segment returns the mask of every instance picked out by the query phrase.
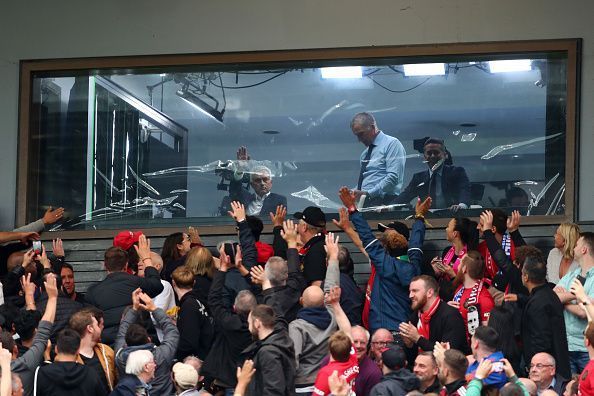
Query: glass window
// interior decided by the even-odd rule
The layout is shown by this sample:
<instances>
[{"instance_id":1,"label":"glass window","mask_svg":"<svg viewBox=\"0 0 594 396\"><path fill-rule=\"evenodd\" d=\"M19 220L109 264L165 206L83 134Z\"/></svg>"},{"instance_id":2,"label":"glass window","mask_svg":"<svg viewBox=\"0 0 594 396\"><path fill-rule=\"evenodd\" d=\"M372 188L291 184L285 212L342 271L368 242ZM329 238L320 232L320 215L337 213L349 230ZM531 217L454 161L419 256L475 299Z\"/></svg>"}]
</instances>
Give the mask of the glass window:
<instances>
[{"instance_id":1,"label":"glass window","mask_svg":"<svg viewBox=\"0 0 594 396\"><path fill-rule=\"evenodd\" d=\"M565 215L566 144L567 104L568 59L566 51L476 55L378 58L258 64L187 65L172 67L33 72L31 83L26 221L36 220L47 206L65 206L69 218L54 229L75 230L162 226L181 224L229 224L227 212L230 199L242 199L250 213L264 216L280 203L286 204L290 213L314 204L332 215L341 205L336 191L343 185L366 192L361 208L372 218L403 218L414 213L415 197L431 195L434 199L432 217L451 217L453 209L463 216L477 216L483 208L519 209L524 215Z\"/></svg>"}]
</instances>

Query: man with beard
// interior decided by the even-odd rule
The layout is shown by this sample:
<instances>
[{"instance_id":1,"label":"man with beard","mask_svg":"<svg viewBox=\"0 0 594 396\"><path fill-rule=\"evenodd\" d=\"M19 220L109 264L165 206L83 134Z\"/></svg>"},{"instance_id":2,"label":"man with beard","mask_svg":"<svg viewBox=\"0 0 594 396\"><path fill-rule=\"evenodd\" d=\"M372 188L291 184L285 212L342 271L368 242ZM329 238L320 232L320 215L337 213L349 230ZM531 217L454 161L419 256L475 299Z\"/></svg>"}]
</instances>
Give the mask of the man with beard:
<instances>
[{"instance_id":1,"label":"man with beard","mask_svg":"<svg viewBox=\"0 0 594 396\"><path fill-rule=\"evenodd\" d=\"M269 395L276 394L291 395L295 393L295 355L293 343L288 334L285 321L277 319L272 307L260 303L251 311L248 317L249 330L255 342L242 352L243 360L251 359L254 363L255 375L248 387L248 394L257 395Z\"/></svg>"},{"instance_id":2,"label":"man with beard","mask_svg":"<svg viewBox=\"0 0 594 396\"><path fill-rule=\"evenodd\" d=\"M458 310L441 301L438 294L438 285L435 279L426 275L421 275L412 279L409 287L413 313L408 323L402 323L399 328L401 336L409 354L409 361L412 361L418 350L427 351L432 351L436 342L448 342L452 348L466 352L469 350L466 340L464 321Z\"/></svg>"}]
</instances>

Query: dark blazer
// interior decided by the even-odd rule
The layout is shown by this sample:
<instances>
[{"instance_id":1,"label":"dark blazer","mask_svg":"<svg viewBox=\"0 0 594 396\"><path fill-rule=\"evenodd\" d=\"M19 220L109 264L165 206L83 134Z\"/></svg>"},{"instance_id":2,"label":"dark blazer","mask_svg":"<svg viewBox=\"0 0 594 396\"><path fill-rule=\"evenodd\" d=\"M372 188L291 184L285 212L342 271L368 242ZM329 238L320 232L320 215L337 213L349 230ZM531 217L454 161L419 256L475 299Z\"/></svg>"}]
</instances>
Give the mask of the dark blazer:
<instances>
[{"instance_id":1,"label":"dark blazer","mask_svg":"<svg viewBox=\"0 0 594 396\"><path fill-rule=\"evenodd\" d=\"M471 189L469 180L464 168L450 165L443 165L441 173L441 187L444 198L448 206L464 203L470 206ZM417 197L426 198L429 193L429 183L430 181L429 170L425 170L414 174L408 185L396 199L394 203L400 203L407 204L413 199Z\"/></svg>"},{"instance_id":2,"label":"dark blazer","mask_svg":"<svg viewBox=\"0 0 594 396\"><path fill-rule=\"evenodd\" d=\"M564 307L557 296L548 283L535 287L523 306L521 326L521 334L523 343L525 364L529 365L533 356L540 352L546 352L552 355L556 360L556 372L567 379L571 377L565 324L563 312Z\"/></svg>"},{"instance_id":3,"label":"dark blazer","mask_svg":"<svg viewBox=\"0 0 594 396\"><path fill-rule=\"evenodd\" d=\"M464 321L459 311L442 300L438 308L431 318L430 323L430 330L429 341L423 337L419 338L418 343L411 348L406 348L409 363L413 364L419 348L424 351L432 351L436 342L449 342L452 349L456 349L466 354L471 353L466 338L466 330ZM414 311L410 318L410 323L416 327L419 320L418 311Z\"/></svg>"},{"instance_id":4,"label":"dark blazer","mask_svg":"<svg viewBox=\"0 0 594 396\"><path fill-rule=\"evenodd\" d=\"M255 193L252 193L242 186L241 182L231 181L229 185L229 195L223 198L220 209L221 215L226 216L228 211L231 210L230 203L233 201L238 201L247 206L255 200ZM267 216L270 212L274 213L278 204L287 207L287 200L285 196L271 192L265 199L259 215L262 216Z\"/></svg>"}]
</instances>

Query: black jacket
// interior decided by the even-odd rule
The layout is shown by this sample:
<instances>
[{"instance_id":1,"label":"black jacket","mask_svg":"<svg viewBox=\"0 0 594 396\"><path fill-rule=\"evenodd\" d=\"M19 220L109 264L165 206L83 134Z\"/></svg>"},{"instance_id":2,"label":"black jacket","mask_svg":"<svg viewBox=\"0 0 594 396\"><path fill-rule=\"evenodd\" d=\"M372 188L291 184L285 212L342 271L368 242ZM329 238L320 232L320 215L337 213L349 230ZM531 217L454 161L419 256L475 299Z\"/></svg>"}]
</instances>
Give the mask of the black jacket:
<instances>
[{"instance_id":1,"label":"black jacket","mask_svg":"<svg viewBox=\"0 0 594 396\"><path fill-rule=\"evenodd\" d=\"M91 286L87 292L86 299L88 303L104 311L104 319L105 327L102 333L102 343L112 345L115 340L124 309L128 306L132 305L132 292L140 287L146 293L151 297L155 297L163 291L163 286L158 271L152 267L148 267L145 271L145 277L143 278L132 275L125 272L116 272L108 274L104 280Z\"/></svg>"},{"instance_id":2,"label":"black jacket","mask_svg":"<svg viewBox=\"0 0 594 396\"><path fill-rule=\"evenodd\" d=\"M442 165L441 182L443 197L446 202L447 206L455 205L460 203L464 203L470 205L471 192L469 180L464 168L450 165ZM400 203L407 204L414 198L419 197L426 198L429 194L429 187L430 181L429 170L425 170L414 174L408 185L396 199L395 203Z\"/></svg>"},{"instance_id":3,"label":"black jacket","mask_svg":"<svg viewBox=\"0 0 594 396\"><path fill-rule=\"evenodd\" d=\"M459 350L466 354L471 353L466 338L466 330L464 321L458 309L449 306L446 302L441 301L436 311L431 318L430 323L430 336L428 340L423 337L419 338L418 343L411 348L406 348L408 359L411 366L413 365L419 348L425 351L432 351L436 342L449 342L451 348ZM414 311L410 317L410 321L413 325L417 326L419 320L418 311Z\"/></svg>"},{"instance_id":4,"label":"black jacket","mask_svg":"<svg viewBox=\"0 0 594 396\"><path fill-rule=\"evenodd\" d=\"M271 288L262 292L263 301L274 301L271 305L275 310L276 315L283 318L288 322L292 321L297 318L297 313L301 307L299 301L303 291L307 285L305 280L302 274L299 270L299 258L297 249L288 249L288 277L286 285Z\"/></svg>"},{"instance_id":5,"label":"black jacket","mask_svg":"<svg viewBox=\"0 0 594 396\"><path fill-rule=\"evenodd\" d=\"M58 298L57 303L56 314L50 338L53 343L57 334L68 325L68 321L73 314L84 307L84 305L69 298L60 292ZM47 303L47 294L44 292L40 297L36 304L36 308L43 316Z\"/></svg>"},{"instance_id":6,"label":"black jacket","mask_svg":"<svg viewBox=\"0 0 594 396\"><path fill-rule=\"evenodd\" d=\"M254 377L249 385L248 390L249 395L295 395L295 380L296 370L295 355L293 343L289 336L286 328L286 324L281 321L275 327L274 332L264 339L253 343L242 352L241 360L252 359L256 370Z\"/></svg>"},{"instance_id":7,"label":"black jacket","mask_svg":"<svg viewBox=\"0 0 594 396\"><path fill-rule=\"evenodd\" d=\"M234 312L232 307L227 306L222 302L223 289L227 273L218 271L214 275L208 298L209 307L215 322L215 337L210 351L204 363L202 370L205 377L216 379L229 387L233 387L237 384L236 373L240 354L252 341L252 337L248 327L247 316L240 315Z\"/></svg>"},{"instance_id":8,"label":"black jacket","mask_svg":"<svg viewBox=\"0 0 594 396\"><path fill-rule=\"evenodd\" d=\"M380 382L373 387L370 393L370 396L403 396L411 391L419 389L420 385L419 379L407 369L403 368L398 370L393 371L385 375Z\"/></svg>"},{"instance_id":9,"label":"black jacket","mask_svg":"<svg viewBox=\"0 0 594 396\"><path fill-rule=\"evenodd\" d=\"M568 349L564 317L563 313L564 307L557 296L548 283L533 288L522 309L521 334L523 343L524 359L525 363L529 365L533 356L540 352L547 352L556 359L556 372L566 378L571 378Z\"/></svg>"},{"instance_id":10,"label":"black jacket","mask_svg":"<svg viewBox=\"0 0 594 396\"><path fill-rule=\"evenodd\" d=\"M34 396L102 396L106 395L102 391L104 388L96 372L91 368L75 362L54 362L54 363L39 367L34 386L35 391Z\"/></svg>"},{"instance_id":11,"label":"black jacket","mask_svg":"<svg viewBox=\"0 0 594 396\"><path fill-rule=\"evenodd\" d=\"M214 337L214 323L206 308L193 292L188 292L180 299L180 309L178 313L177 326L179 331L180 339L177 351L176 357L180 362L186 357L190 355L196 356L202 360L206 358Z\"/></svg>"},{"instance_id":12,"label":"black jacket","mask_svg":"<svg viewBox=\"0 0 594 396\"><path fill-rule=\"evenodd\" d=\"M254 201L256 197L255 194L243 187L240 181L231 180L229 186L229 196L223 198L220 209L221 215L226 216L228 215L227 211L231 210L230 203L233 201L239 201L246 207ZM280 205L287 207L287 200L285 196L271 192L264 200L261 210L258 216L265 216L267 217L270 212L275 213L277 206Z\"/></svg>"}]
</instances>

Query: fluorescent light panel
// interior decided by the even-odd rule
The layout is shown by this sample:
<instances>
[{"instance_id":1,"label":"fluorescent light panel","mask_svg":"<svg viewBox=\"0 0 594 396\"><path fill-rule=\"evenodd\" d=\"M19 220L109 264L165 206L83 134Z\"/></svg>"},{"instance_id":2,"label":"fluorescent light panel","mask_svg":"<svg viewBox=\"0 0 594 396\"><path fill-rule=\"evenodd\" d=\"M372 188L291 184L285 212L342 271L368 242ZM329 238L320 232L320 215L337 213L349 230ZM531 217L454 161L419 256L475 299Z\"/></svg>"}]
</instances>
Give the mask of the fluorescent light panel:
<instances>
[{"instance_id":1,"label":"fluorescent light panel","mask_svg":"<svg viewBox=\"0 0 594 396\"><path fill-rule=\"evenodd\" d=\"M519 59L515 60L505 60L489 61L489 68L491 73L516 72L529 71L532 69L531 60L529 59Z\"/></svg>"},{"instance_id":2,"label":"fluorescent light panel","mask_svg":"<svg viewBox=\"0 0 594 396\"><path fill-rule=\"evenodd\" d=\"M405 76L422 76L441 75L445 75L445 63L425 63L423 64L407 64L403 65L404 72Z\"/></svg>"},{"instance_id":3,"label":"fluorescent light panel","mask_svg":"<svg viewBox=\"0 0 594 396\"><path fill-rule=\"evenodd\" d=\"M331 67L321 68L321 74L322 78L327 79L358 79L362 78L362 66L348 66L346 67Z\"/></svg>"}]
</instances>

